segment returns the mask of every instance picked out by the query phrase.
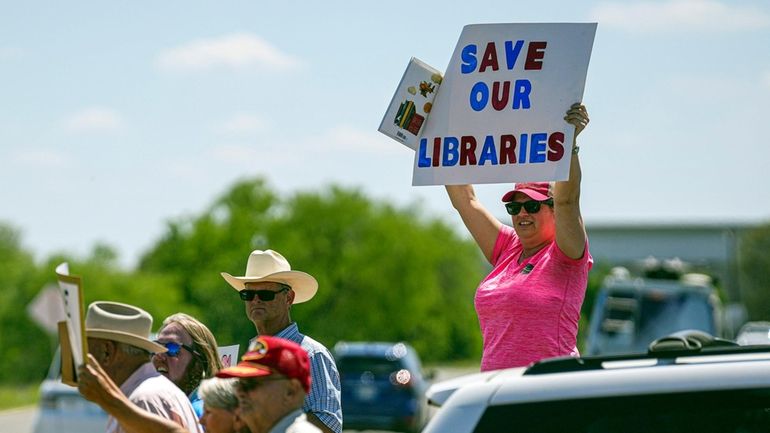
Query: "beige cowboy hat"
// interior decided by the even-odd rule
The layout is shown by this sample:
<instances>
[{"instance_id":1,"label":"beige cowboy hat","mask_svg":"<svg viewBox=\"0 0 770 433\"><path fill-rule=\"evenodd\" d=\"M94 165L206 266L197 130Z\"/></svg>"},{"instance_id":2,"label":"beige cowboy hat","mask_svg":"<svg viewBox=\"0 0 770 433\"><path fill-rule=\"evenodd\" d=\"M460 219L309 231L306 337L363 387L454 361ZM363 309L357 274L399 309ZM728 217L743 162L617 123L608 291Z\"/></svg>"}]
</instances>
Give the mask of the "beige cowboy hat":
<instances>
[{"instance_id":1,"label":"beige cowboy hat","mask_svg":"<svg viewBox=\"0 0 770 433\"><path fill-rule=\"evenodd\" d=\"M105 339L124 343L144 349L152 353L167 352L165 347L154 342L149 339L152 327L153 319L151 315L142 309L131 305L114 302L97 301L90 304L87 311L85 320L86 336L88 337Z\"/></svg>"},{"instance_id":2,"label":"beige cowboy hat","mask_svg":"<svg viewBox=\"0 0 770 433\"><path fill-rule=\"evenodd\" d=\"M245 289L245 284L253 282L278 282L290 286L295 293L294 304L305 302L311 299L317 291L319 285L313 276L301 271L291 270L289 262L278 252L271 250L256 250L251 252L248 259L245 276L237 277L225 272L221 273L222 277L234 288L239 292Z\"/></svg>"}]
</instances>

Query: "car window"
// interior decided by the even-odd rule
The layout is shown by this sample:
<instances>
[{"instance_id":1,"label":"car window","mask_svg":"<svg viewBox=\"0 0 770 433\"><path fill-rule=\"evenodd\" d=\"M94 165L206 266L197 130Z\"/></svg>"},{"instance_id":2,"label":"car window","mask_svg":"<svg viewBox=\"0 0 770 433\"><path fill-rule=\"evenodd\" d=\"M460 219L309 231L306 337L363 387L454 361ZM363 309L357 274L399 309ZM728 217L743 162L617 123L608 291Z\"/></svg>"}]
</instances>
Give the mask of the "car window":
<instances>
[{"instance_id":1,"label":"car window","mask_svg":"<svg viewBox=\"0 0 770 433\"><path fill-rule=\"evenodd\" d=\"M645 395L545 402L492 406L488 408L475 428L474 433L524 432L551 433L568 431L572 433L639 433L662 432L673 433L734 432L749 433L770 431L770 389L753 389L749 390L738 390Z\"/></svg>"}]
</instances>

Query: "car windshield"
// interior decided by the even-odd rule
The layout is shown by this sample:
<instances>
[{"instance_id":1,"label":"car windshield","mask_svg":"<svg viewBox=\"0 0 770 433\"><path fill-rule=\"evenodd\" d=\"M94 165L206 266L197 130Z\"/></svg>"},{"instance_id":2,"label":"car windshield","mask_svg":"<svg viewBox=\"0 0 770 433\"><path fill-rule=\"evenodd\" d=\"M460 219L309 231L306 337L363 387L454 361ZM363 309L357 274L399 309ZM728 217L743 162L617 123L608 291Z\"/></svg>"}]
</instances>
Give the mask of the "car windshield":
<instances>
[{"instance_id":1,"label":"car windshield","mask_svg":"<svg viewBox=\"0 0 770 433\"><path fill-rule=\"evenodd\" d=\"M649 291L640 296L616 294L608 299L608 304L596 344L599 349L590 351L604 354L646 352L648 344L660 337L685 329L696 329L712 334L716 333L714 310L706 295L694 292L671 293L660 291Z\"/></svg>"},{"instance_id":2,"label":"car windshield","mask_svg":"<svg viewBox=\"0 0 770 433\"><path fill-rule=\"evenodd\" d=\"M349 375L354 376L360 375L364 373L370 373L377 377L389 376L392 372L400 370L402 368L399 360L389 360L384 358L374 357L344 357L336 361L338 369L343 376Z\"/></svg>"},{"instance_id":3,"label":"car windshield","mask_svg":"<svg viewBox=\"0 0 770 433\"><path fill-rule=\"evenodd\" d=\"M552 433L568 431L572 433L609 433L692 432L749 433L770 431L770 389L737 390L643 395L585 399L492 406L487 409L474 431L476 433L525 432Z\"/></svg>"}]
</instances>

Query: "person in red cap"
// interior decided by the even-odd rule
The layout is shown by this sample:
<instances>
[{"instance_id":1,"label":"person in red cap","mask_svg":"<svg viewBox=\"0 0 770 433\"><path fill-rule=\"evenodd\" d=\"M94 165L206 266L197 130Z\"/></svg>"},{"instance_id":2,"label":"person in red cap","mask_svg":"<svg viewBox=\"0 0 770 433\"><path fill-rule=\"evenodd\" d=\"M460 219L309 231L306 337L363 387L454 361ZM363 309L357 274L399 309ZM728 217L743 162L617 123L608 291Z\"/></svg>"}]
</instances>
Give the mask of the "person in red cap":
<instances>
[{"instance_id":1,"label":"person in red cap","mask_svg":"<svg viewBox=\"0 0 770 433\"><path fill-rule=\"evenodd\" d=\"M310 361L307 352L298 344L282 338L267 336L261 336L256 339L249 352L243 355L240 362L235 366L223 369L216 374L219 378L238 378L236 389L239 402L238 415L246 424L252 433L321 433L320 429L308 421L302 409L305 398L311 387Z\"/></svg>"},{"instance_id":2,"label":"person in red cap","mask_svg":"<svg viewBox=\"0 0 770 433\"><path fill-rule=\"evenodd\" d=\"M588 274L593 262L588 250L588 242L579 207L581 173L576 138L589 122L587 111L581 103L571 105L564 119L575 127L568 181L555 182L552 189L550 183L519 183L502 197L506 210L511 216L512 227L501 223L479 202L471 185L447 185L446 189L452 203L493 269L478 287L475 296L475 305L483 337L482 371L521 366L549 357L567 355L578 355L576 341L580 311L587 285Z\"/></svg>"}]
</instances>

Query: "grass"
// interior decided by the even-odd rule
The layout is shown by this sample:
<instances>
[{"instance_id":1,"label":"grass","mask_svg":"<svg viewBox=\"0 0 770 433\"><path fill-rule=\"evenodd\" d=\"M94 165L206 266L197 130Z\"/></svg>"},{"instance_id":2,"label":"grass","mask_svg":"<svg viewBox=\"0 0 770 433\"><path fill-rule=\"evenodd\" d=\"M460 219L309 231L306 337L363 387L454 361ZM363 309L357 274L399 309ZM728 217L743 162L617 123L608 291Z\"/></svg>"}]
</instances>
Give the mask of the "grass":
<instances>
[{"instance_id":1,"label":"grass","mask_svg":"<svg viewBox=\"0 0 770 433\"><path fill-rule=\"evenodd\" d=\"M26 406L34 404L38 401L38 396L39 384L16 385L2 384L0 387L0 410L4 410L13 408Z\"/></svg>"}]
</instances>

